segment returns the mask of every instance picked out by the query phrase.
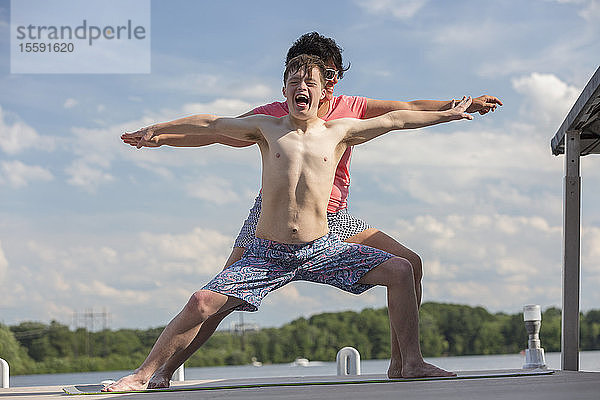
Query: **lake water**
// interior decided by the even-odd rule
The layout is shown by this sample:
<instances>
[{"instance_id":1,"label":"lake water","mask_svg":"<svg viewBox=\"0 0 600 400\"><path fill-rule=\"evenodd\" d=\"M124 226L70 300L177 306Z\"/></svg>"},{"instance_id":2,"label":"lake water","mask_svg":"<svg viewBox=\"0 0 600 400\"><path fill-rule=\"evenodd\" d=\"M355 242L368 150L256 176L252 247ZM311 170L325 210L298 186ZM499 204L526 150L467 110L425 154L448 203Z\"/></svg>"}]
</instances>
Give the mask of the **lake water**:
<instances>
[{"instance_id":1,"label":"lake water","mask_svg":"<svg viewBox=\"0 0 600 400\"><path fill-rule=\"evenodd\" d=\"M310 362L308 366L294 366L290 364L273 364L256 367L250 365L194 368L185 368L185 380L206 379L222 379L296 376L312 376L333 375L337 374L337 367L335 362ZM429 358L425 360L446 369L458 371L521 368L525 361L525 356L518 354L511 354L507 355L471 356ZM109 371L107 372L91 372L60 374L30 375L10 376L10 387L31 386L93 384L109 379L117 379L130 373L130 371ZM600 371L600 351L586 351L580 353L580 371ZM387 370L389 360L361 360L361 374L384 374ZM546 362L549 369L560 369L560 353L546 353Z\"/></svg>"}]
</instances>

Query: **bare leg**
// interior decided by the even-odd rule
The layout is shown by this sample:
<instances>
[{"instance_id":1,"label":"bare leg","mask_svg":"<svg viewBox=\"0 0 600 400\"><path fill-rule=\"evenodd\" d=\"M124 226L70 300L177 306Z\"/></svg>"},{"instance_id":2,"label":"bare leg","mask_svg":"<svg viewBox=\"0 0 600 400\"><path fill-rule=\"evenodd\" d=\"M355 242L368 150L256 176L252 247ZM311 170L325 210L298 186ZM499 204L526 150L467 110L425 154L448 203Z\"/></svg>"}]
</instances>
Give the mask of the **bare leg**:
<instances>
[{"instance_id":1,"label":"bare leg","mask_svg":"<svg viewBox=\"0 0 600 400\"><path fill-rule=\"evenodd\" d=\"M233 311L228 310L221 313L216 314L208 318L201 326L197 334L189 345L185 348L177 352L164 364L155 372L148 384L148 388L169 388L174 371L182 364L202 346L212 335L222 320Z\"/></svg>"},{"instance_id":2,"label":"bare leg","mask_svg":"<svg viewBox=\"0 0 600 400\"><path fill-rule=\"evenodd\" d=\"M231 309L242 303L242 300L206 290L200 290L192 295L190 299L183 309L165 328L142 365L131 374L104 388L103 391L122 391L141 390L146 388L150 378L158 368L177 352L187 347L197 334L202 323L211 315Z\"/></svg>"},{"instance_id":3,"label":"bare leg","mask_svg":"<svg viewBox=\"0 0 600 400\"><path fill-rule=\"evenodd\" d=\"M422 295L422 286L421 282L423 273L421 259L416 253L404 246L388 235L376 229L371 228L351 237L346 240L348 242L361 244L380 249L405 259L412 265L415 289L418 307L420 307ZM398 346L398 339L396 331L391 318L390 319L391 345L391 354L390 365L388 371L388 376L393 377L398 377L402 376L402 357L400 349Z\"/></svg>"},{"instance_id":4,"label":"bare leg","mask_svg":"<svg viewBox=\"0 0 600 400\"><path fill-rule=\"evenodd\" d=\"M163 365L155 373L149 383L148 388L164 388L169 387L172 376L175 370L204 344L212 335L220 323L232 311L227 311L209 317L202 325L197 335L188 347L177 352ZM422 263L420 257L414 252L379 230L372 228L364 231L347 239L346 242L357 243L380 249L408 260L413 266L415 286L419 305L421 301L421 295ZM402 358L395 329L390 320L391 332L391 359L388 376L401 376L402 368ZM246 248L234 247L226 263L225 269L238 261L243 255Z\"/></svg>"},{"instance_id":5,"label":"bare leg","mask_svg":"<svg viewBox=\"0 0 600 400\"><path fill-rule=\"evenodd\" d=\"M385 233L374 228L370 228L345 240L346 242L357 243L382 250L408 260L412 266L414 278L416 294L419 307L420 307L422 296L422 282L423 272L422 261L419 255L403 245Z\"/></svg>"},{"instance_id":6,"label":"bare leg","mask_svg":"<svg viewBox=\"0 0 600 400\"><path fill-rule=\"evenodd\" d=\"M424 361L421 353L419 339L419 324L418 307L412 267L408 261L402 258L394 257L375 268L361 278L360 282L363 283L383 285L387 287L388 311L391 323L395 330L397 337L397 341L402 357L402 371L401 376L389 376L390 378L401 377L454 376L455 374L439 368Z\"/></svg>"},{"instance_id":7,"label":"bare leg","mask_svg":"<svg viewBox=\"0 0 600 400\"><path fill-rule=\"evenodd\" d=\"M170 385L170 381L176 369L197 351L213 334L218 326L224 318L233 311L229 310L210 316L201 326L196 336L188 346L177 352L164 364L154 373L148 384L148 388L168 388ZM234 247L226 263L224 268L228 267L240 260L246 248Z\"/></svg>"}]
</instances>

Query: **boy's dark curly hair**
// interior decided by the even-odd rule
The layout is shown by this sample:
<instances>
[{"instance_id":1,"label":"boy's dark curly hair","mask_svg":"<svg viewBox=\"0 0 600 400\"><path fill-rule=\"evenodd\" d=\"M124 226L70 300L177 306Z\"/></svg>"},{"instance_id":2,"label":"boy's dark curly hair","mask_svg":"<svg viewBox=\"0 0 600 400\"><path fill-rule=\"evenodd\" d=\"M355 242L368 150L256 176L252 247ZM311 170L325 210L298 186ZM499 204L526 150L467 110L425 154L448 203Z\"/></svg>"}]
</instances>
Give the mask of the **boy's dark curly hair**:
<instances>
[{"instance_id":1,"label":"boy's dark curly hair","mask_svg":"<svg viewBox=\"0 0 600 400\"><path fill-rule=\"evenodd\" d=\"M342 49L332 38L328 38L316 32L310 32L299 37L293 44L288 51L286 58L286 65L290 60L299 55L304 54L313 55L318 57L325 62L332 60L338 71L338 79L342 79L344 72L350 68L350 64L346 67L344 67L342 57Z\"/></svg>"}]
</instances>

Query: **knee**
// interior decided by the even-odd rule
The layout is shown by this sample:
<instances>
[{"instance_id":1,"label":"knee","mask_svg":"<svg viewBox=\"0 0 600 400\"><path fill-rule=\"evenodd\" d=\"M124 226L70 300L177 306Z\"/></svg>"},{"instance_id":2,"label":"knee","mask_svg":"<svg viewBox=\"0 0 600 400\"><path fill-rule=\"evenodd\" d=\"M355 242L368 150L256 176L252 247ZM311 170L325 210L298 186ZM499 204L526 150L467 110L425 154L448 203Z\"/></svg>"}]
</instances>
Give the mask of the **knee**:
<instances>
[{"instance_id":1,"label":"knee","mask_svg":"<svg viewBox=\"0 0 600 400\"><path fill-rule=\"evenodd\" d=\"M422 280L423 274L422 258L416 253L410 250L407 255L406 251L402 256L397 256L404 259L410 263L412 267L414 280L417 285Z\"/></svg>"},{"instance_id":2,"label":"knee","mask_svg":"<svg viewBox=\"0 0 600 400\"><path fill-rule=\"evenodd\" d=\"M212 296L212 292L207 290L199 290L192 294L186 305L187 311L192 313L198 316L201 320L205 320L207 318L215 312L212 308L213 301Z\"/></svg>"},{"instance_id":3,"label":"knee","mask_svg":"<svg viewBox=\"0 0 600 400\"><path fill-rule=\"evenodd\" d=\"M406 260L411 264L413 272L414 280L417 284L422 280L423 274L423 266L421 257L413 251L409 249L403 247L399 249L393 249L396 250L392 252L395 256Z\"/></svg>"},{"instance_id":4,"label":"knee","mask_svg":"<svg viewBox=\"0 0 600 400\"><path fill-rule=\"evenodd\" d=\"M396 282L408 280L414 280L415 274L413 266L411 262L407 259L399 257L393 257L393 262L389 264L388 274L392 280Z\"/></svg>"},{"instance_id":5,"label":"knee","mask_svg":"<svg viewBox=\"0 0 600 400\"><path fill-rule=\"evenodd\" d=\"M415 253L414 254L413 258L412 256L410 262L412 266L413 270L414 279L417 283L421 281L423 276L423 272L422 261L420 257L420 256Z\"/></svg>"}]
</instances>

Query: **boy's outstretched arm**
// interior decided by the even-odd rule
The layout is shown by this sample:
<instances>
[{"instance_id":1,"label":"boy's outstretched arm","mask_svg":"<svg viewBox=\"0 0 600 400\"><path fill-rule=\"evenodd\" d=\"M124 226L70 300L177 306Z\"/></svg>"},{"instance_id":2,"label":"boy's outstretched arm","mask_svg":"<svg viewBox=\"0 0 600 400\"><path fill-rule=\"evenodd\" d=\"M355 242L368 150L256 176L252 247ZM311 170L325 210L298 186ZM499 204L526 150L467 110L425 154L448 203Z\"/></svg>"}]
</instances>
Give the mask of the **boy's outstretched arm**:
<instances>
[{"instance_id":1,"label":"boy's outstretched arm","mask_svg":"<svg viewBox=\"0 0 600 400\"><path fill-rule=\"evenodd\" d=\"M349 146L363 143L393 130L410 129L418 128L461 119L473 120L473 116L466 112L472 101L471 97L465 97L459 102L453 101L452 107L448 110L442 111L410 111L402 110L389 112L381 116L369 119L359 120L352 119L338 120L347 131L343 141Z\"/></svg>"},{"instance_id":2,"label":"boy's outstretched arm","mask_svg":"<svg viewBox=\"0 0 600 400\"><path fill-rule=\"evenodd\" d=\"M201 147L213 144L221 144L233 147L247 147L256 143L238 140L220 134L208 135L191 135L171 133L160 134L154 137L149 141L142 141L143 134L137 132L125 133L120 136L124 143L128 144L135 147L139 144L143 147L155 148L165 145L175 147Z\"/></svg>"},{"instance_id":3,"label":"boy's outstretched arm","mask_svg":"<svg viewBox=\"0 0 600 400\"><path fill-rule=\"evenodd\" d=\"M403 101L380 100L368 98L366 107L365 118L370 118L380 116L388 112L400 110L425 111L442 111L450 109L453 105L453 100L446 100L442 101L436 100L416 100L407 102ZM465 112L470 113L479 113L483 115L491 111L495 111L496 108L503 105L502 101L497 97L489 95L482 95L472 99L472 103Z\"/></svg>"},{"instance_id":4,"label":"boy's outstretched arm","mask_svg":"<svg viewBox=\"0 0 600 400\"><path fill-rule=\"evenodd\" d=\"M129 137L140 137L136 147L141 148L146 143L158 143L159 136L165 134L175 132L179 135L192 136L199 136L204 138L209 142L215 138L217 134L221 134L236 141L255 143L262 137L258 122L266 116L252 116L240 118L226 117L221 117L205 114L203 115L195 115L178 119L172 121L151 125L134 132L123 135Z\"/></svg>"},{"instance_id":5,"label":"boy's outstretched arm","mask_svg":"<svg viewBox=\"0 0 600 400\"><path fill-rule=\"evenodd\" d=\"M255 144L252 142L241 140L237 140L221 134L194 135L186 134L178 130L177 124L169 127L169 132L153 136L151 140L147 141L142 140L143 136L139 131L124 134L120 136L124 143L137 147L137 148L144 147L156 148L165 145L176 147L200 147L215 144L221 144L236 147L246 147ZM241 118L254 115L253 111L249 111L237 117Z\"/></svg>"}]
</instances>

